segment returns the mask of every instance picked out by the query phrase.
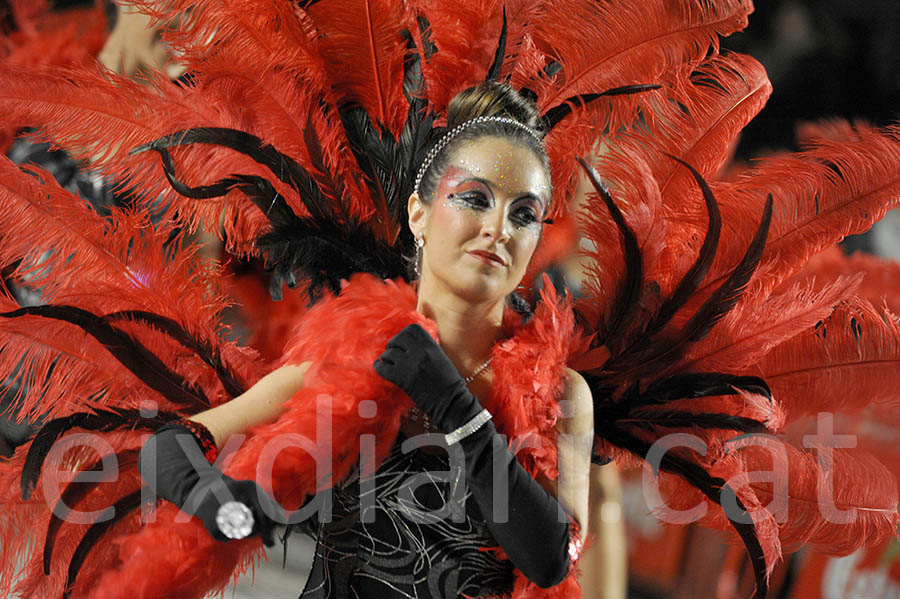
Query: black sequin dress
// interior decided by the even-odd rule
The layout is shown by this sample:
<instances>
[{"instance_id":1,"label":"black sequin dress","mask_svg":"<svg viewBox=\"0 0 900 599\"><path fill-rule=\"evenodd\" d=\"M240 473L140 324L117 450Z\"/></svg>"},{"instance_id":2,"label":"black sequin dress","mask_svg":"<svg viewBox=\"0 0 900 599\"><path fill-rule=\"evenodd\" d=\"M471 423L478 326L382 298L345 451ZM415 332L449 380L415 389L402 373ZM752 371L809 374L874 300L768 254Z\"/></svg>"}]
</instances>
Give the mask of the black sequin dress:
<instances>
[{"instance_id":1,"label":"black sequin dress","mask_svg":"<svg viewBox=\"0 0 900 599\"><path fill-rule=\"evenodd\" d=\"M316 555L302 599L455 599L463 597L510 597L513 584L513 566L485 549L496 545L474 500L467 495L446 453L427 453L415 448L427 441L435 442L444 435L422 435L408 439L401 434L388 457L374 475L361 480L358 472L333 488L332 521L318 524Z\"/></svg>"}]
</instances>

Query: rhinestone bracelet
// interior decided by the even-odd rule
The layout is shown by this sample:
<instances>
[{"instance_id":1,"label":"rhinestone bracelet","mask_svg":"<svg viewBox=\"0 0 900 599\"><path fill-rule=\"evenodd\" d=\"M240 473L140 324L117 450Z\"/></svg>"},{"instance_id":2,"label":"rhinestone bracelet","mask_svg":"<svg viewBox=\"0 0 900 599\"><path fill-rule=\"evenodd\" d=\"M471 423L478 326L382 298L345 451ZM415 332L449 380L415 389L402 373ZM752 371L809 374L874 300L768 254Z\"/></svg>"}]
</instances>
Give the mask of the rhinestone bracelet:
<instances>
[{"instance_id":1,"label":"rhinestone bracelet","mask_svg":"<svg viewBox=\"0 0 900 599\"><path fill-rule=\"evenodd\" d=\"M571 516L569 516L569 539L568 552L570 560L570 564L574 564L579 560L584 549L584 542L582 538L580 526L576 520Z\"/></svg>"},{"instance_id":2,"label":"rhinestone bracelet","mask_svg":"<svg viewBox=\"0 0 900 599\"><path fill-rule=\"evenodd\" d=\"M457 443L475 432L479 429L493 417L487 409L484 409L468 422L451 432L445 435L445 440L448 446Z\"/></svg>"},{"instance_id":3,"label":"rhinestone bracelet","mask_svg":"<svg viewBox=\"0 0 900 599\"><path fill-rule=\"evenodd\" d=\"M215 462L218 456L218 449L213 436L207 427L200 423L186 418L181 418L170 423L168 426L179 426L185 428L193 434L197 442L207 461L211 464Z\"/></svg>"}]
</instances>

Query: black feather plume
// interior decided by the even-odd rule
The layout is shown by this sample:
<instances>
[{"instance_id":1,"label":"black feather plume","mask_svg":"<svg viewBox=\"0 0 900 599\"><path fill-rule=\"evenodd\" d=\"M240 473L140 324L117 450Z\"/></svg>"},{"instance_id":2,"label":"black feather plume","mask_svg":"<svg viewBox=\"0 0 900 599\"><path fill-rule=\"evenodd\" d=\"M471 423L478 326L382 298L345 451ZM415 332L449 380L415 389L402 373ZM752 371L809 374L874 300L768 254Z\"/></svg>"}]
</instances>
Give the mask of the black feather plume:
<instances>
[{"instance_id":1,"label":"black feather plume","mask_svg":"<svg viewBox=\"0 0 900 599\"><path fill-rule=\"evenodd\" d=\"M208 365L213 368L226 391L232 399L245 391L244 386L238 381L233 369L224 364L221 355L213 350L209 345L200 341L189 333L175 320L151 312L136 310L129 310L106 314L101 320L109 322L119 320L136 321L151 326L157 330L166 334L186 348L192 351Z\"/></svg>"},{"instance_id":2,"label":"black feather plume","mask_svg":"<svg viewBox=\"0 0 900 599\"><path fill-rule=\"evenodd\" d=\"M25 500L30 498L39 477L45 459L53 445L67 431L77 428L93 431L106 432L121 428L153 430L182 417L172 412L160 412L153 417L140 410L127 408L111 408L87 412L80 412L51 420L40 428L32 442L27 453L20 478L21 494Z\"/></svg>"},{"instance_id":3,"label":"black feather plume","mask_svg":"<svg viewBox=\"0 0 900 599\"><path fill-rule=\"evenodd\" d=\"M279 228L263 235L257 241L257 245L266 257L268 266L273 270L273 283L280 287L283 281L291 287L296 286L299 272L302 278L308 280L308 291L311 301L317 300L325 288L337 293L340 288L340 282L359 272L367 272L384 279L408 278L407 268L402 255L395 246L390 246L382 239L376 237L369 227L354 221L338 225L329 221L319 222L304 218L289 228Z\"/></svg>"},{"instance_id":4,"label":"black feather plume","mask_svg":"<svg viewBox=\"0 0 900 599\"><path fill-rule=\"evenodd\" d=\"M209 407L210 403L202 389L170 369L155 355L136 339L91 312L71 306L44 305L25 307L8 313L0 313L0 317L11 318L27 315L34 315L66 322L77 326L97 340L127 369L150 388L158 392L172 402L179 403L197 409Z\"/></svg>"},{"instance_id":5,"label":"black feather plume","mask_svg":"<svg viewBox=\"0 0 900 599\"><path fill-rule=\"evenodd\" d=\"M723 284L713 292L711 296L701 307L686 326L687 340L696 341L705 337L715 324L719 320L732 309L740 297L757 267L764 248L772 215L773 201L771 193L766 201L761 222L741 261Z\"/></svg>"},{"instance_id":6,"label":"black feather plume","mask_svg":"<svg viewBox=\"0 0 900 599\"><path fill-rule=\"evenodd\" d=\"M594 341L598 345L604 345L617 338L620 334L626 328L635 312L643 283L643 265L642 254L636 237L626 222L621 212L615 204L609 191L602 182L598 173L583 157L577 157L578 161L585 171L591 183L598 194L603 200L622 236L622 240L626 271L624 280L619 289L613 312L606 331Z\"/></svg>"},{"instance_id":7,"label":"black feather plume","mask_svg":"<svg viewBox=\"0 0 900 599\"><path fill-rule=\"evenodd\" d=\"M419 167L424 160L426 148L430 145L434 137L434 115L428 106L425 81L421 69L421 57L416 49L413 37L406 33L408 51L404 61L404 71L403 92L409 104L407 117L399 139L399 148L401 160L399 170L397 219L401 224L407 221L407 206L405 200L413 192ZM407 249L406 245L412 242L411 235L404 226L403 229L408 237L401 248L401 253Z\"/></svg>"},{"instance_id":8,"label":"black feather plume","mask_svg":"<svg viewBox=\"0 0 900 599\"><path fill-rule=\"evenodd\" d=\"M255 136L235 129L212 127L198 127L177 132L134 148L131 153L135 154L149 150L156 150L162 156L167 177L175 190L189 197L214 197L223 194L209 195L220 190L229 179L210 185L191 188L178 181L174 173L174 165L166 148L184 146L198 143L223 146L243 154L269 169L278 179L295 189L312 217L318 219L333 218L336 202L325 197L313 176L297 162ZM179 183L188 193L184 193L178 186ZM190 193L202 194L195 196Z\"/></svg>"},{"instance_id":9,"label":"black feather plume","mask_svg":"<svg viewBox=\"0 0 900 599\"><path fill-rule=\"evenodd\" d=\"M364 176L365 182L376 210L376 223L372 224L375 232L381 231L384 238L391 245L395 242L402 227L399 217L400 213L399 205L407 199L400 197L400 182L397 177L396 165L401 163L401 152L398 144L385 125L379 123L373 124L368 114L362 107L349 105L339 110L340 116L351 150L358 165Z\"/></svg>"},{"instance_id":10,"label":"black feather plume","mask_svg":"<svg viewBox=\"0 0 900 599\"><path fill-rule=\"evenodd\" d=\"M627 417L616 419L616 425L622 425L637 426L643 428L661 427L666 428L690 428L697 427L707 429L733 430L745 433L754 433L771 432L765 423L755 419L724 413L704 413L686 412L674 410L631 410Z\"/></svg>"},{"instance_id":11,"label":"black feather plume","mask_svg":"<svg viewBox=\"0 0 900 599\"><path fill-rule=\"evenodd\" d=\"M422 51L425 59L428 60L437 52L437 47L431 39L431 30L429 21L424 15L417 15L417 23L422 41L423 46Z\"/></svg>"},{"instance_id":12,"label":"black feather plume","mask_svg":"<svg viewBox=\"0 0 900 599\"><path fill-rule=\"evenodd\" d=\"M707 299L679 332L672 337L649 345L642 351L635 350L613 357L605 368L621 372L627 372L639 366L644 371L661 370L678 360L681 352L688 343L699 340L706 336L716 323L734 307L756 269L764 248L772 214L772 199L770 194L765 205L761 222L742 259L729 276Z\"/></svg>"},{"instance_id":13,"label":"black feather plume","mask_svg":"<svg viewBox=\"0 0 900 599\"><path fill-rule=\"evenodd\" d=\"M127 517L141 506L142 491L138 490L118 500L112 507L114 511L112 518L104 519L102 515L88 530L76 548L69 565L65 590L63 594L63 599L68 599L71 595L75 580L81 567L92 549L104 534L113 526ZM151 493L146 493L146 497L156 497Z\"/></svg>"},{"instance_id":14,"label":"black feather plume","mask_svg":"<svg viewBox=\"0 0 900 599\"><path fill-rule=\"evenodd\" d=\"M683 399L692 399L702 397L736 395L739 390L764 396L772 402L772 394L770 388L763 379L752 376L741 376L714 372L712 373L682 373L657 380L647 387L638 400L642 406L662 404ZM633 402L633 406L639 405Z\"/></svg>"},{"instance_id":15,"label":"black feather plume","mask_svg":"<svg viewBox=\"0 0 900 599\"><path fill-rule=\"evenodd\" d=\"M506 9L503 5L502 14L502 26L496 50L491 64L488 70L485 80L490 81L497 81L506 55L507 35L507 24Z\"/></svg>"},{"instance_id":16,"label":"black feather plume","mask_svg":"<svg viewBox=\"0 0 900 599\"><path fill-rule=\"evenodd\" d=\"M345 219L346 215L343 210L345 194L345 188L343 179L333 177L325 162L322 147L310 113L303 131L305 144L313 169L311 173L319 188L326 197L331 199L336 216L341 220Z\"/></svg>"},{"instance_id":17,"label":"black feather plume","mask_svg":"<svg viewBox=\"0 0 900 599\"><path fill-rule=\"evenodd\" d=\"M708 215L708 224L703 243L693 265L681 280L673 293L660 307L648 326L646 332L650 335L659 330L669 322L673 316L695 292L708 272L716 255L722 225L721 216L718 205L707 183L696 169L691 165L669 154L669 157L681 164L690 171L702 192Z\"/></svg>"},{"instance_id":18,"label":"black feather plume","mask_svg":"<svg viewBox=\"0 0 900 599\"><path fill-rule=\"evenodd\" d=\"M730 523L740 537L749 556L754 573L756 585L754 599L765 599L768 589L766 560L755 526L745 521L750 518L745 506L723 479L711 475L699 465L667 451L662 457L659 466L661 470L679 475L690 484L702 492L705 496L718 505L722 505L723 495L728 494L742 513L738 514L728 514ZM650 444L615 426L607 426L597 431L598 435L614 445L628 451L645 460L651 448Z\"/></svg>"},{"instance_id":19,"label":"black feather plume","mask_svg":"<svg viewBox=\"0 0 900 599\"><path fill-rule=\"evenodd\" d=\"M581 94L568 98L559 104L547 110L542 116L548 130L552 130L559 122L571 113L575 107L582 107L602 97L636 94L661 88L660 84L636 84L609 89L603 92L595 93Z\"/></svg>"},{"instance_id":20,"label":"black feather plume","mask_svg":"<svg viewBox=\"0 0 900 599\"><path fill-rule=\"evenodd\" d=\"M66 515L73 510L91 491L104 482L96 478L97 472L103 470L103 462L102 458L77 474L64 489L52 511L45 538L43 554L43 568L46 575L50 574L51 561L56 538L64 523ZM115 455L119 471L128 466L136 463L139 450L134 449L121 452Z\"/></svg>"}]
</instances>

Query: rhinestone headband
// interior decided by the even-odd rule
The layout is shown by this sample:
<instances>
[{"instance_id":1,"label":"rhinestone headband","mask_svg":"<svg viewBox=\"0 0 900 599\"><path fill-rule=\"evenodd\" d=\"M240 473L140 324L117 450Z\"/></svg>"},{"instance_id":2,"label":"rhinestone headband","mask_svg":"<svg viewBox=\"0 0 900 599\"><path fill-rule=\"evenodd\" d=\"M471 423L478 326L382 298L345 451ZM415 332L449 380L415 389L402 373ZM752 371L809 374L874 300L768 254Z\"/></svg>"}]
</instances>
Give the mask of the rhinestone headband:
<instances>
[{"instance_id":1,"label":"rhinestone headband","mask_svg":"<svg viewBox=\"0 0 900 599\"><path fill-rule=\"evenodd\" d=\"M414 192L418 194L420 184L426 172L438 154L457 136L466 129L474 125L482 123L491 122L502 123L516 127L524 131L530 135L540 144L542 140L538 132L534 129L516 120L507 117L487 116L480 116L465 121L456 126L444 135L427 154L417 174L415 182Z\"/></svg>"}]
</instances>

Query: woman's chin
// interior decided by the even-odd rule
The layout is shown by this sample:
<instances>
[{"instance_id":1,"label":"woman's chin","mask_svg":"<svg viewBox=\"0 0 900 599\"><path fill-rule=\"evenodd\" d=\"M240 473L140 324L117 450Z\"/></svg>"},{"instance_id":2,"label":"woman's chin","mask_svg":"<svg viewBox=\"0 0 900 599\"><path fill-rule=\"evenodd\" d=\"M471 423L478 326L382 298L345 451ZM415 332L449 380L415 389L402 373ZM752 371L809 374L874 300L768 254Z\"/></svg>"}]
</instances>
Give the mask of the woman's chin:
<instances>
[{"instance_id":1,"label":"woman's chin","mask_svg":"<svg viewBox=\"0 0 900 599\"><path fill-rule=\"evenodd\" d=\"M504 281L500 281L493 277L477 275L472 277L457 281L452 287L454 293L459 297L474 304L483 304L502 301L514 289L509 289L509 285Z\"/></svg>"},{"instance_id":2,"label":"woman's chin","mask_svg":"<svg viewBox=\"0 0 900 599\"><path fill-rule=\"evenodd\" d=\"M441 289L469 303L483 305L503 301L508 294L515 290L515 285L510 284L507 276L501 276L501 273L468 268L440 274L431 272L441 283L433 290ZM424 288L420 285L420 293ZM428 277L427 273L423 279Z\"/></svg>"}]
</instances>

